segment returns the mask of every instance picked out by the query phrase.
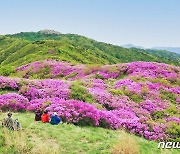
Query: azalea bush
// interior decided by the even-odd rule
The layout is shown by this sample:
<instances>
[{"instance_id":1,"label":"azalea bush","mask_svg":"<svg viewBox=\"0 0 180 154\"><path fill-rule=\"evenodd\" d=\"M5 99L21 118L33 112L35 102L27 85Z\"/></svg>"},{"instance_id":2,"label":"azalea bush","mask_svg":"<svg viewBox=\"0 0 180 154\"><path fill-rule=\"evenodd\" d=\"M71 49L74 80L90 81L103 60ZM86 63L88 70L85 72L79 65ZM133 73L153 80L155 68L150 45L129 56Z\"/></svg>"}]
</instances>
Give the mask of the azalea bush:
<instances>
[{"instance_id":1,"label":"azalea bush","mask_svg":"<svg viewBox=\"0 0 180 154\"><path fill-rule=\"evenodd\" d=\"M69 84L64 82L64 81L57 80L53 80L47 79L49 80L43 80L41 81L37 80L32 83L31 81L28 85L26 85L22 86L19 91L19 93L23 95L29 99L30 100L38 98L55 97L57 97L67 99L69 98L69 92L70 94L69 86L70 86Z\"/></svg>"},{"instance_id":2,"label":"azalea bush","mask_svg":"<svg viewBox=\"0 0 180 154\"><path fill-rule=\"evenodd\" d=\"M0 87L1 91L16 90L18 93L9 93L0 95L0 108L3 110L26 110L34 112L37 108L41 108L44 110L49 110L49 113L57 112L64 122L71 123L78 125L89 125L97 127L102 127L110 129L124 129L129 132L151 140L178 140L180 119L180 86L179 82L180 74L180 68L178 67L160 63L144 62L137 62L121 64L99 66L95 66L75 65L65 62L60 62L53 60L47 60L43 61L35 62L17 68L15 72L19 75L22 74L21 78L13 78L0 76ZM50 79L43 79L45 78L52 78Z\"/></svg>"},{"instance_id":3,"label":"azalea bush","mask_svg":"<svg viewBox=\"0 0 180 154\"><path fill-rule=\"evenodd\" d=\"M1 110L6 111L10 110L21 111L26 110L29 102L28 99L22 96L15 93L8 93L10 94L6 94L0 95L0 106Z\"/></svg>"}]
</instances>

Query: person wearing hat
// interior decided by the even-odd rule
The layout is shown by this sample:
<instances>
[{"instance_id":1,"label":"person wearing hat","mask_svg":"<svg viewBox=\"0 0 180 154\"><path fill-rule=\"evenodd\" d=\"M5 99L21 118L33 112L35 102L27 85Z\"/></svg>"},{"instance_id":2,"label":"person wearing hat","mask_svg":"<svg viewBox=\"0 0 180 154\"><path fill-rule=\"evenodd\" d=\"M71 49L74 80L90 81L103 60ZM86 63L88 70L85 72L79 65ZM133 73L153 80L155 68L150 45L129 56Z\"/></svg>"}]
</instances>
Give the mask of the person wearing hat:
<instances>
[{"instance_id":1,"label":"person wearing hat","mask_svg":"<svg viewBox=\"0 0 180 154\"><path fill-rule=\"evenodd\" d=\"M54 112L51 116L50 124L51 123L53 125L58 125L61 121L60 117L58 116L56 112Z\"/></svg>"}]
</instances>

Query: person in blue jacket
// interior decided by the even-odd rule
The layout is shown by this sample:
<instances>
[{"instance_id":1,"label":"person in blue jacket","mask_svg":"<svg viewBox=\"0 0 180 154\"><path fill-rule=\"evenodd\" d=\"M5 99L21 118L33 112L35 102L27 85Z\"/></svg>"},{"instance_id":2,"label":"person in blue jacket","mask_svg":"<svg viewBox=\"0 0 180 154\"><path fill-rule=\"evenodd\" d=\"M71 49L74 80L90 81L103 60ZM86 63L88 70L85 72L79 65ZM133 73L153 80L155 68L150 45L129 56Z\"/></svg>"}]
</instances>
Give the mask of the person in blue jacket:
<instances>
[{"instance_id":1,"label":"person in blue jacket","mask_svg":"<svg viewBox=\"0 0 180 154\"><path fill-rule=\"evenodd\" d=\"M58 125L61 121L60 117L58 116L56 112L54 112L51 116L50 124L51 123L53 125Z\"/></svg>"}]
</instances>

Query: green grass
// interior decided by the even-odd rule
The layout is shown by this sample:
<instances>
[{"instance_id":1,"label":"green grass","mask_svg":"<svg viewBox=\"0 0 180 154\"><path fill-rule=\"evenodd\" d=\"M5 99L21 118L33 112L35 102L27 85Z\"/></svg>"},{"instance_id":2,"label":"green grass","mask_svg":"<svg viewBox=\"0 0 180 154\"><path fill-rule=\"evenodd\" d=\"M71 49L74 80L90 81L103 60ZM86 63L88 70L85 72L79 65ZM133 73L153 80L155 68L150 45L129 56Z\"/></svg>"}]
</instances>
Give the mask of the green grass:
<instances>
[{"instance_id":1,"label":"green grass","mask_svg":"<svg viewBox=\"0 0 180 154\"><path fill-rule=\"evenodd\" d=\"M18 91L17 90L7 89L1 89L0 87L0 95L8 93L17 93Z\"/></svg>"},{"instance_id":2,"label":"green grass","mask_svg":"<svg viewBox=\"0 0 180 154\"><path fill-rule=\"evenodd\" d=\"M35 122L33 113L13 113L13 119L18 118L22 126L22 130L18 132L11 132L5 129L0 128L0 153L6 154L17 153L60 153L87 153L89 154L110 153L113 146L118 143L123 144L128 144L123 141L123 137L124 131L122 130L117 130L117 131L95 127L81 127L70 124L62 123L64 124L54 126L47 123ZM180 152L180 151L176 150L169 150L163 151L157 148L158 143L153 141L149 141L139 137L125 133L127 135L140 145L140 153L144 154L150 154L169 153L175 154ZM7 113L2 113L0 116L0 121L5 117ZM129 145L129 148L134 148L133 145Z\"/></svg>"}]
</instances>

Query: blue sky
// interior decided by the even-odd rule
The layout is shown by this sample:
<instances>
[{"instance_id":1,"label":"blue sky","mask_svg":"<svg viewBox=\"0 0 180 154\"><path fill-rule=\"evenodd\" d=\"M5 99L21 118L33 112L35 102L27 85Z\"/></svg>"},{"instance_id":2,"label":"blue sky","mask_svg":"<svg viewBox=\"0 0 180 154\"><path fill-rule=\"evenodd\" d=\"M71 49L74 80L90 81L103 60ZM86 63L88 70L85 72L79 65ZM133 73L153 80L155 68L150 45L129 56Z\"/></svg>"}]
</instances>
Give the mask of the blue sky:
<instances>
[{"instance_id":1,"label":"blue sky","mask_svg":"<svg viewBox=\"0 0 180 154\"><path fill-rule=\"evenodd\" d=\"M73 33L83 35L96 40L119 45L130 43L147 47L160 46L180 46L180 0L5 0L0 2L0 34L15 33L23 31L37 31L43 29L53 29L65 33Z\"/></svg>"}]
</instances>

